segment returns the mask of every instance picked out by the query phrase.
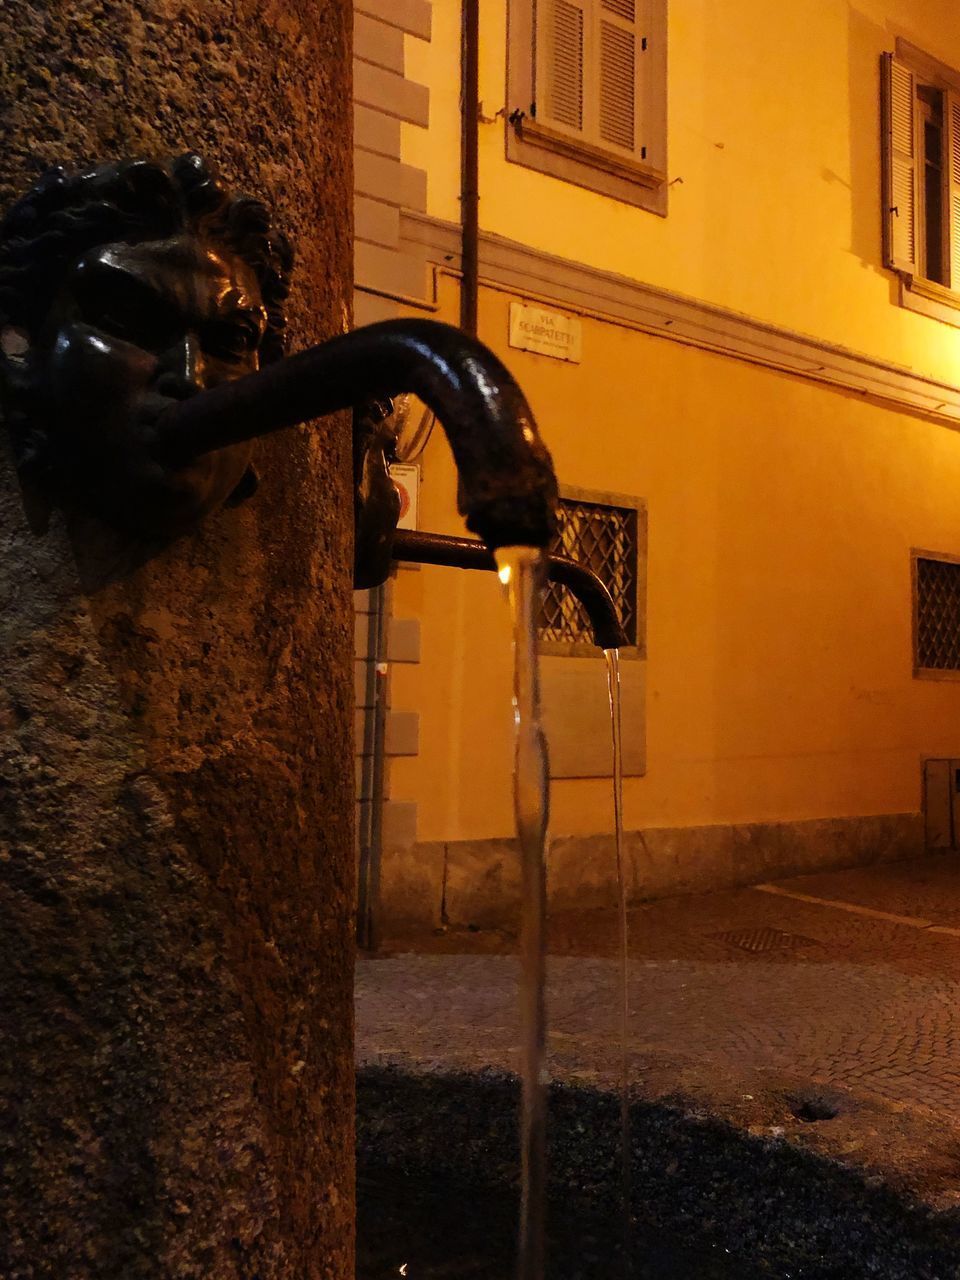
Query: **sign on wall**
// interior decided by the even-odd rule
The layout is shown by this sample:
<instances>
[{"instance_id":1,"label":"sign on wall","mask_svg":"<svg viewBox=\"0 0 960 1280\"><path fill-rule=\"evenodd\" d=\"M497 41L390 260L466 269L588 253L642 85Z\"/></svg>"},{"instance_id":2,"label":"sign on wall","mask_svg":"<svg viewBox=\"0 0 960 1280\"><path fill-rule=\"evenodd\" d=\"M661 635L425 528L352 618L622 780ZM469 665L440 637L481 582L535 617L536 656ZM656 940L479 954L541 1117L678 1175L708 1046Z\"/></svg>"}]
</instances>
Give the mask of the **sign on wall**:
<instances>
[{"instance_id":1,"label":"sign on wall","mask_svg":"<svg viewBox=\"0 0 960 1280\"><path fill-rule=\"evenodd\" d=\"M580 319L532 305L512 302L510 306L509 344L513 347L580 364L582 348L582 323Z\"/></svg>"},{"instance_id":2,"label":"sign on wall","mask_svg":"<svg viewBox=\"0 0 960 1280\"><path fill-rule=\"evenodd\" d=\"M420 471L419 465L411 464L392 464L390 468L390 476L400 495L401 507L397 528L416 530L418 526L418 514Z\"/></svg>"}]
</instances>

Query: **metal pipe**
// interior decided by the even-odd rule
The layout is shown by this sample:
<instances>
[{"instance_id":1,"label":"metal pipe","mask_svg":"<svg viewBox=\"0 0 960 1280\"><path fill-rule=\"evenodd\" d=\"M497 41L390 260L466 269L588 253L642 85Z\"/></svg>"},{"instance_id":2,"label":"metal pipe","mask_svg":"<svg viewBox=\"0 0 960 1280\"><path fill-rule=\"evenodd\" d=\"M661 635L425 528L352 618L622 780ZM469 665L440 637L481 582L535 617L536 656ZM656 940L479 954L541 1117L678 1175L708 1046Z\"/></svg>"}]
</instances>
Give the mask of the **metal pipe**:
<instances>
[{"instance_id":1,"label":"metal pipe","mask_svg":"<svg viewBox=\"0 0 960 1280\"><path fill-rule=\"evenodd\" d=\"M389 320L352 331L270 365L257 372L204 391L168 410L155 424L157 455L169 463L185 463L199 455L378 398L413 392L433 411L447 434L461 480L466 525L492 549L507 545L548 546L554 533L557 487L550 457L525 397L509 372L487 347L452 327L431 320Z\"/></svg>"},{"instance_id":2,"label":"metal pipe","mask_svg":"<svg viewBox=\"0 0 960 1280\"><path fill-rule=\"evenodd\" d=\"M369 592L373 609L369 617L367 655L366 706L364 713L364 730L361 799L362 820L359 826L357 941L360 947L370 950L378 949L380 920L379 899L384 801L385 737L389 684L387 650L391 592L388 584L383 584Z\"/></svg>"},{"instance_id":3,"label":"metal pipe","mask_svg":"<svg viewBox=\"0 0 960 1280\"><path fill-rule=\"evenodd\" d=\"M602 580L588 567L564 556L549 555L549 579L566 586L582 604L588 615L593 631L595 644L603 650L626 647L629 642L621 626L614 601ZM493 556L484 544L473 539L425 533L409 530L397 530L393 545L393 556L395 560L476 570L496 571L497 566Z\"/></svg>"},{"instance_id":4,"label":"metal pipe","mask_svg":"<svg viewBox=\"0 0 960 1280\"><path fill-rule=\"evenodd\" d=\"M461 328L473 337L478 333L478 267L479 209L479 0L462 0L461 81L461 207L462 275L460 300Z\"/></svg>"}]
</instances>

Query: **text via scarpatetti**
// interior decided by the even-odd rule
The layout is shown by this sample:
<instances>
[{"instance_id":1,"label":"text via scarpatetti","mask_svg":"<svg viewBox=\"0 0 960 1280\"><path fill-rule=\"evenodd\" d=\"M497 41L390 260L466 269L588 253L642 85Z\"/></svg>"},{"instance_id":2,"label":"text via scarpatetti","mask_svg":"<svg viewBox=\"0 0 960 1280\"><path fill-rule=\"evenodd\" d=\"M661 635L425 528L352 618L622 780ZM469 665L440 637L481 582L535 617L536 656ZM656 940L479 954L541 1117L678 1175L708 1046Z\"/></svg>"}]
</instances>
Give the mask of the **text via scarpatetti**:
<instances>
[{"instance_id":1,"label":"text via scarpatetti","mask_svg":"<svg viewBox=\"0 0 960 1280\"><path fill-rule=\"evenodd\" d=\"M580 364L582 351L582 322L579 318L513 301L510 305L510 323L509 346Z\"/></svg>"}]
</instances>

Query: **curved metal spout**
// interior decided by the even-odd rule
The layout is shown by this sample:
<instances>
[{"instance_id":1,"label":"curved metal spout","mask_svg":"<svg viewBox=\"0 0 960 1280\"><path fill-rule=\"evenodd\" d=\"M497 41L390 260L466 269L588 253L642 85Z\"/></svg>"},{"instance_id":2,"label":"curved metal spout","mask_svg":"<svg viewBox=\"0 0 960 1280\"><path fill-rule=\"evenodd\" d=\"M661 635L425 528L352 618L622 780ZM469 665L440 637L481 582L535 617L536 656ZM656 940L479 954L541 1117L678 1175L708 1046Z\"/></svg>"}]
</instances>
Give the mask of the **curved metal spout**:
<instances>
[{"instance_id":1,"label":"curved metal spout","mask_svg":"<svg viewBox=\"0 0 960 1280\"><path fill-rule=\"evenodd\" d=\"M486 347L450 326L427 320L395 320L361 328L294 355L247 376L206 390L169 410L157 421L157 449L165 459L176 463L379 397L414 392L431 408L446 431L461 479L466 523L492 549L508 545L548 546L554 530L557 489L552 463L527 402L510 373Z\"/></svg>"},{"instance_id":2,"label":"curved metal spout","mask_svg":"<svg viewBox=\"0 0 960 1280\"><path fill-rule=\"evenodd\" d=\"M622 629L614 602L602 580L590 569L574 560L558 555L550 555L548 559L548 578L567 587L582 604L588 615L594 635L594 643L602 649L615 649L627 646L629 642ZM404 530L397 530L393 545L393 557L397 560L470 569L496 571L497 566L493 556L481 542L470 539Z\"/></svg>"}]
</instances>

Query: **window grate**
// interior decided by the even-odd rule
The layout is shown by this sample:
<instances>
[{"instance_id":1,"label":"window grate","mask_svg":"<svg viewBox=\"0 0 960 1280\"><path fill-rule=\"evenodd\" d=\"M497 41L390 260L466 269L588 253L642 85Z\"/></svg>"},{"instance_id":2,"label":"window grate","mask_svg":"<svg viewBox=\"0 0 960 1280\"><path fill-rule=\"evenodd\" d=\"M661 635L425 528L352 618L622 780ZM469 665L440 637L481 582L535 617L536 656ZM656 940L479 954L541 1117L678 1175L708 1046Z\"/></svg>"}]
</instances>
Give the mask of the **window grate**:
<instances>
[{"instance_id":1,"label":"window grate","mask_svg":"<svg viewBox=\"0 0 960 1280\"><path fill-rule=\"evenodd\" d=\"M929 558L916 557L916 664L919 669L949 671L960 671L960 563Z\"/></svg>"},{"instance_id":2,"label":"window grate","mask_svg":"<svg viewBox=\"0 0 960 1280\"><path fill-rule=\"evenodd\" d=\"M583 564L594 571L610 591L630 646L637 644L638 542L638 515L636 509L573 499L561 499L558 514L558 531L551 550ZM540 619L541 643L593 648L593 634L587 613L577 599L561 584L550 583L543 592Z\"/></svg>"}]
</instances>

